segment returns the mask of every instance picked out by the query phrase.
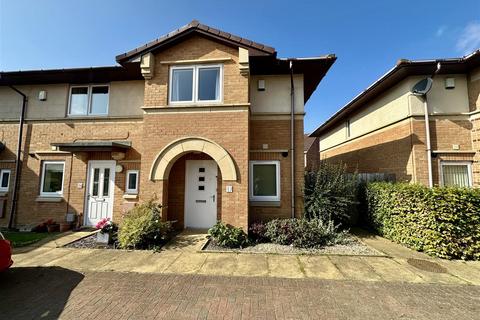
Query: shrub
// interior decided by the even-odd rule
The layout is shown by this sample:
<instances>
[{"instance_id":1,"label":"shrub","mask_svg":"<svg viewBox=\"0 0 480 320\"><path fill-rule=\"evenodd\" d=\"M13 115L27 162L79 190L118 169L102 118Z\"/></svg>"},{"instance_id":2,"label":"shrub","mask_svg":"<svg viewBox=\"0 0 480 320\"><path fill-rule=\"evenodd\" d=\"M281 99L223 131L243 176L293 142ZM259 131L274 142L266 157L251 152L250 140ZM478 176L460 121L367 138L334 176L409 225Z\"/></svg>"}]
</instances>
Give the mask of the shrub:
<instances>
[{"instance_id":1,"label":"shrub","mask_svg":"<svg viewBox=\"0 0 480 320\"><path fill-rule=\"evenodd\" d=\"M291 245L302 248L319 248L325 246L343 242L346 235L346 231L339 232L333 221L324 222L322 219L278 219L270 221L266 225L266 232L265 234L271 242L284 245Z\"/></svg>"},{"instance_id":2,"label":"shrub","mask_svg":"<svg viewBox=\"0 0 480 320\"><path fill-rule=\"evenodd\" d=\"M171 222L163 222L161 219L161 210L162 206L153 200L149 201L136 206L129 211L125 217L118 233L118 239L120 248L156 249L164 244L172 230Z\"/></svg>"},{"instance_id":3,"label":"shrub","mask_svg":"<svg viewBox=\"0 0 480 320\"><path fill-rule=\"evenodd\" d=\"M266 230L266 225L264 222L258 221L260 222L254 222L249 228L249 235L252 241L256 243L260 243L267 242L270 241L266 235L267 228Z\"/></svg>"},{"instance_id":4,"label":"shrub","mask_svg":"<svg viewBox=\"0 0 480 320\"><path fill-rule=\"evenodd\" d=\"M358 216L356 206L358 203L357 197L359 184L357 175L347 173L344 165L330 163L322 161L317 172L307 172L305 175L305 216L309 219L321 219L326 222L333 219L335 223L344 226L349 226L355 224Z\"/></svg>"},{"instance_id":5,"label":"shrub","mask_svg":"<svg viewBox=\"0 0 480 320\"><path fill-rule=\"evenodd\" d=\"M228 225L226 225L219 220L213 227L208 230L208 233L213 240L220 246L230 248L239 248L243 247L248 244L248 239L246 233L240 228L235 227Z\"/></svg>"},{"instance_id":6,"label":"shrub","mask_svg":"<svg viewBox=\"0 0 480 320\"><path fill-rule=\"evenodd\" d=\"M369 183L366 188L366 217L372 227L380 234L394 241L416 250L423 251L430 255L446 258L474 259L480 260L480 189L455 188L451 187L445 188L436 187L430 188L418 185L397 183Z\"/></svg>"}]
</instances>

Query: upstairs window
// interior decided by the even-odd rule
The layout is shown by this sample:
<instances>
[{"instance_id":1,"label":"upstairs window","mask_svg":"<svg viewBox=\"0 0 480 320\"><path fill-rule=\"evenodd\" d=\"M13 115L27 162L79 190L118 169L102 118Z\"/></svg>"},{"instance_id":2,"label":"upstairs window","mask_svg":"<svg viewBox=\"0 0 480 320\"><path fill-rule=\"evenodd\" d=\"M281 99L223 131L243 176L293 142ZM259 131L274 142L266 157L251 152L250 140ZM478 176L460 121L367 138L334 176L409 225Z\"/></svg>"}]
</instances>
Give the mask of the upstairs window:
<instances>
[{"instance_id":1,"label":"upstairs window","mask_svg":"<svg viewBox=\"0 0 480 320\"><path fill-rule=\"evenodd\" d=\"M84 86L72 86L70 90L69 109L69 115L73 116L104 115L108 115L109 93L109 85L86 85Z\"/></svg>"},{"instance_id":2,"label":"upstairs window","mask_svg":"<svg viewBox=\"0 0 480 320\"><path fill-rule=\"evenodd\" d=\"M0 172L0 191L5 192L7 192L9 189L9 184L11 172L9 169L1 169Z\"/></svg>"},{"instance_id":3,"label":"upstairs window","mask_svg":"<svg viewBox=\"0 0 480 320\"><path fill-rule=\"evenodd\" d=\"M222 65L212 65L208 66L192 66L172 67L170 70L170 85L169 100L171 104L221 102L222 98L222 73L223 69Z\"/></svg>"}]
</instances>

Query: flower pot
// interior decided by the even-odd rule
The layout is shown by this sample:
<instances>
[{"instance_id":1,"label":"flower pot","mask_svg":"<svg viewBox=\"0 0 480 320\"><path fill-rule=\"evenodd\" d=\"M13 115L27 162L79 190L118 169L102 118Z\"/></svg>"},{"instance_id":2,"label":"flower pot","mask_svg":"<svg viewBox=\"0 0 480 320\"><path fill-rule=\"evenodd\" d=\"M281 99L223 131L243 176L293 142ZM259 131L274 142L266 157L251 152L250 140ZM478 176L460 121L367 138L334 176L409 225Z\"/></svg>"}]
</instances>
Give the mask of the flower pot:
<instances>
[{"instance_id":1,"label":"flower pot","mask_svg":"<svg viewBox=\"0 0 480 320\"><path fill-rule=\"evenodd\" d=\"M47 225L47 230L49 233L58 231L59 229L59 225L57 224L49 224L51 225Z\"/></svg>"},{"instance_id":2,"label":"flower pot","mask_svg":"<svg viewBox=\"0 0 480 320\"><path fill-rule=\"evenodd\" d=\"M109 242L110 234L108 233L97 232L97 243L108 244Z\"/></svg>"},{"instance_id":3,"label":"flower pot","mask_svg":"<svg viewBox=\"0 0 480 320\"><path fill-rule=\"evenodd\" d=\"M70 230L71 226L71 224L69 223L64 223L60 224L60 232L64 232Z\"/></svg>"}]
</instances>

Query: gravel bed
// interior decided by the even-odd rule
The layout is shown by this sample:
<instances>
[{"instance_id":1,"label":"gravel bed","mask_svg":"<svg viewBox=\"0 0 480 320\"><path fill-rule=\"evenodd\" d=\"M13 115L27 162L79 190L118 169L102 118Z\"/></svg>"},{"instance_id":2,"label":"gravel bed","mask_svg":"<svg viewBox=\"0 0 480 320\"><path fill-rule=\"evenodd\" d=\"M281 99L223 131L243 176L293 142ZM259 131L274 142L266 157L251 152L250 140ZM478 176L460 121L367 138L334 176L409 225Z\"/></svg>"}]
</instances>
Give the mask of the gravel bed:
<instances>
[{"instance_id":1,"label":"gravel bed","mask_svg":"<svg viewBox=\"0 0 480 320\"><path fill-rule=\"evenodd\" d=\"M70 248L81 248L86 249L84 248L95 249L119 249L113 244L103 244L97 243L96 238L96 233L66 245L63 247Z\"/></svg>"},{"instance_id":2,"label":"gravel bed","mask_svg":"<svg viewBox=\"0 0 480 320\"><path fill-rule=\"evenodd\" d=\"M301 254L320 255L324 254L339 255L349 255L384 256L384 254L364 244L352 236L349 236L343 244L338 244L316 249L308 249L298 248L287 245L282 245L271 243L262 243L239 249L231 249L222 247L216 244L213 240L209 240L208 244L202 249L208 251L226 251L246 253L260 253L283 254Z\"/></svg>"}]
</instances>

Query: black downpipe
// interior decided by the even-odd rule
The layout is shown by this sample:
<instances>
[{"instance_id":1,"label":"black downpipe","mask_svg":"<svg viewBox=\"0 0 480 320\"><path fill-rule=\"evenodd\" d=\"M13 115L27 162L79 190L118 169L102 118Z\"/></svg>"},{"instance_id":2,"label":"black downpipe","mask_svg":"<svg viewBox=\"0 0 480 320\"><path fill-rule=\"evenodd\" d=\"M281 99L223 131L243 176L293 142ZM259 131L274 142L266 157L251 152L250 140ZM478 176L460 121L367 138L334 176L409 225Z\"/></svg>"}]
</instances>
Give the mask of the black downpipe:
<instances>
[{"instance_id":1,"label":"black downpipe","mask_svg":"<svg viewBox=\"0 0 480 320\"><path fill-rule=\"evenodd\" d=\"M21 158L22 145L23 129L27 100L27 96L23 93L11 85L10 88L17 92L23 99L22 106L19 123L19 128L17 146L15 174L12 197L12 206L11 204L8 226L9 229L13 229L14 219L17 207L18 189L20 184Z\"/></svg>"}]
</instances>

